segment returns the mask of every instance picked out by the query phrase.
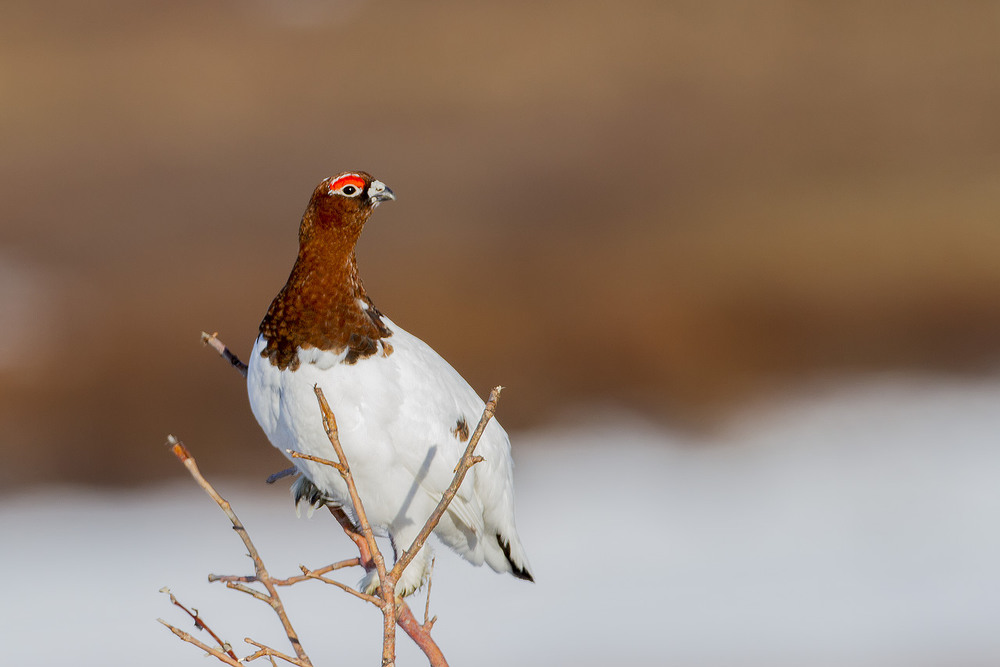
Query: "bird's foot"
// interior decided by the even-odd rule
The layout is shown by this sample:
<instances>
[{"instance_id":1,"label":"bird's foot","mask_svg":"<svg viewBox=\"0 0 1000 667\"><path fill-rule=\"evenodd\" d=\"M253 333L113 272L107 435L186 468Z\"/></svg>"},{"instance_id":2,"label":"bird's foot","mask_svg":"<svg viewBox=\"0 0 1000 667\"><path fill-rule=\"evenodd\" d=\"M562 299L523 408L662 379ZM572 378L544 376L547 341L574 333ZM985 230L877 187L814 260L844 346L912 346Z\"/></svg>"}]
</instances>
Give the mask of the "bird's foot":
<instances>
[{"instance_id":1,"label":"bird's foot","mask_svg":"<svg viewBox=\"0 0 1000 667\"><path fill-rule=\"evenodd\" d=\"M421 568L417 562L412 563L405 569L395 587L395 593L397 597L405 597L411 595L422 587L427 575L426 568ZM377 571L373 569L366 573L359 583L359 590L370 595L378 595L380 591L380 580Z\"/></svg>"}]
</instances>

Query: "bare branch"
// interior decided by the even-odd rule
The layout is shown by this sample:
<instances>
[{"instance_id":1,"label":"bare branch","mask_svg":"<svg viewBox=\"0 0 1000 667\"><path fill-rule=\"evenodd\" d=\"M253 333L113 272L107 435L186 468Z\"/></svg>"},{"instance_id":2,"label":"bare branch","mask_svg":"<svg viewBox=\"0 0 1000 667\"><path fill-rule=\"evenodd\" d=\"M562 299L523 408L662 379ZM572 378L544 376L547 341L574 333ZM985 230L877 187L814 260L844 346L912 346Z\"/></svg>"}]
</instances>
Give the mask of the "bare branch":
<instances>
[{"instance_id":1,"label":"bare branch","mask_svg":"<svg viewBox=\"0 0 1000 667\"><path fill-rule=\"evenodd\" d=\"M430 632L436 620L436 616L422 626L416 621L405 599L397 598L397 623L425 654L428 658L432 667L447 667L447 663L440 649L430 636ZM361 554L361 563L366 570L375 568L371 559L366 557L367 545L363 536L359 533L351 520L341 508L332 505L327 507L340 524L346 534L358 547ZM428 584L428 596L430 592Z\"/></svg>"},{"instance_id":2,"label":"bare branch","mask_svg":"<svg viewBox=\"0 0 1000 667\"><path fill-rule=\"evenodd\" d=\"M197 610L192 611L180 602L168 588L164 587L159 591L167 594L172 604L180 608L191 617L194 621L196 628L206 631L219 645L221 649L229 655L233 660L238 660L236 654L232 651L231 646L228 642L223 641L201 618Z\"/></svg>"},{"instance_id":3,"label":"bare branch","mask_svg":"<svg viewBox=\"0 0 1000 667\"><path fill-rule=\"evenodd\" d=\"M168 623L162 619L156 619L169 629L178 637L182 640L196 646L211 655L223 662L234 667L242 667L241 663L225 652L216 649L198 640L188 633Z\"/></svg>"},{"instance_id":4,"label":"bare branch","mask_svg":"<svg viewBox=\"0 0 1000 667\"><path fill-rule=\"evenodd\" d=\"M442 496L438 504L409 548L397 559L390 576L396 581L405 568L413 559L436 527L453 499L471 467L484 459L474 455L475 449L490 420L493 418L502 388L498 385L491 392L478 425L469 442L465 451L456 468L456 473L451 483Z\"/></svg>"},{"instance_id":5,"label":"bare branch","mask_svg":"<svg viewBox=\"0 0 1000 667\"><path fill-rule=\"evenodd\" d=\"M351 499L357 515L361 531L374 563L381 576L385 572L384 561L378 548L362 502L359 495L350 467L340 441L335 417L321 389L318 385L314 387L321 411L324 428L340 462L321 460L337 469L346 482Z\"/></svg>"},{"instance_id":6,"label":"bare branch","mask_svg":"<svg viewBox=\"0 0 1000 667\"><path fill-rule=\"evenodd\" d=\"M290 449L285 449L286 453L293 458L308 460L330 466L338 470L343 474L345 471L343 465L335 461L315 456L297 452Z\"/></svg>"},{"instance_id":7,"label":"bare branch","mask_svg":"<svg viewBox=\"0 0 1000 667\"><path fill-rule=\"evenodd\" d=\"M219 582L227 582L255 583L258 581L256 575L225 575L209 574L207 578L210 583Z\"/></svg>"},{"instance_id":8,"label":"bare branch","mask_svg":"<svg viewBox=\"0 0 1000 667\"><path fill-rule=\"evenodd\" d=\"M363 535L359 533L357 528L341 507L333 505L327 505L328 509L341 526L345 533L356 545L359 550L359 558L361 566L367 571L375 569L375 565L368 547L368 543Z\"/></svg>"},{"instance_id":9,"label":"bare branch","mask_svg":"<svg viewBox=\"0 0 1000 667\"><path fill-rule=\"evenodd\" d=\"M222 357L226 360L246 378L248 374L248 366L233 353L229 349L218 337L217 332L210 334L202 331L201 336L202 343L212 348Z\"/></svg>"},{"instance_id":10,"label":"bare branch","mask_svg":"<svg viewBox=\"0 0 1000 667\"><path fill-rule=\"evenodd\" d=\"M424 625L428 627L428 622L431 590L433 579L433 570L436 558L432 557L430 567L430 571L428 576L424 615Z\"/></svg>"},{"instance_id":11,"label":"bare branch","mask_svg":"<svg viewBox=\"0 0 1000 667\"><path fill-rule=\"evenodd\" d=\"M317 385L313 387L321 410L323 426L330 442L336 452L340 465L336 467L347 485L350 497L366 544L379 577L382 600L380 607L383 613L383 648L382 663L383 667L394 665L395 649L396 606L395 583L399 578L388 576L382 555L378 548L345 454L340 442L335 417L321 388Z\"/></svg>"},{"instance_id":12,"label":"bare branch","mask_svg":"<svg viewBox=\"0 0 1000 667\"><path fill-rule=\"evenodd\" d=\"M270 605L272 602L270 596L265 593L256 590L242 583L236 582L226 582L226 587L249 595Z\"/></svg>"},{"instance_id":13,"label":"bare branch","mask_svg":"<svg viewBox=\"0 0 1000 667\"><path fill-rule=\"evenodd\" d=\"M361 558L352 558L334 563L315 570L309 570L310 574L321 575L333 571L350 567L361 565ZM274 580L275 585L282 586L288 586L313 578L304 574L300 576L295 576L280 580Z\"/></svg>"},{"instance_id":14,"label":"bare branch","mask_svg":"<svg viewBox=\"0 0 1000 667\"><path fill-rule=\"evenodd\" d=\"M364 593L353 588L341 582L324 577L311 571L304 566L300 566L303 572L303 576L309 579L313 579L335 586L360 599L371 603L381 608L383 604L381 598Z\"/></svg>"},{"instance_id":15,"label":"bare branch","mask_svg":"<svg viewBox=\"0 0 1000 667\"><path fill-rule=\"evenodd\" d=\"M431 667L448 667L448 664L441 650L431 636L430 632L435 618L428 624L420 625L405 602L401 602L397 622L404 631L418 646L428 659Z\"/></svg>"},{"instance_id":16,"label":"bare branch","mask_svg":"<svg viewBox=\"0 0 1000 667\"><path fill-rule=\"evenodd\" d=\"M202 475L194 459L183 443L171 435L168 439L168 444L172 446L172 451L185 466L195 480L218 505L227 516L246 547L255 567L256 578L267 590L267 596L238 582L227 582L227 586L243 591L267 602L276 613L299 660L306 665L312 664L305 652L291 623L269 574L258 552L245 528L229 504Z\"/></svg>"},{"instance_id":17,"label":"bare branch","mask_svg":"<svg viewBox=\"0 0 1000 667\"><path fill-rule=\"evenodd\" d=\"M249 662L266 656L272 664L274 664L273 657L276 657L289 663L302 667L310 667L311 663L282 653L268 646L248 638L244 638L245 642L260 649L243 660Z\"/></svg>"},{"instance_id":18,"label":"bare branch","mask_svg":"<svg viewBox=\"0 0 1000 667\"><path fill-rule=\"evenodd\" d=\"M482 457L474 455L475 449L489 421L493 418L502 388L498 386L492 390L479 423L469 442L463 455L455 469L455 476L439 503L410 547L398 559L389 577L398 576L412 560L437 525L472 466L482 461ZM397 621L399 625L426 655L432 667L447 667L447 663L442 652L432 638L430 633L437 617L428 620L430 587L430 581L428 587L428 597L425 609L425 622L422 626L414 617L408 605L401 601Z\"/></svg>"},{"instance_id":19,"label":"bare branch","mask_svg":"<svg viewBox=\"0 0 1000 667\"><path fill-rule=\"evenodd\" d=\"M255 575L223 575L209 574L208 577L209 582L242 583L255 583L259 581ZM361 565L361 559L356 557L337 562L311 571L316 574L325 574L329 572L350 567ZM272 583L276 586L288 586L308 580L310 577L303 575L299 575L283 579L272 579Z\"/></svg>"}]
</instances>

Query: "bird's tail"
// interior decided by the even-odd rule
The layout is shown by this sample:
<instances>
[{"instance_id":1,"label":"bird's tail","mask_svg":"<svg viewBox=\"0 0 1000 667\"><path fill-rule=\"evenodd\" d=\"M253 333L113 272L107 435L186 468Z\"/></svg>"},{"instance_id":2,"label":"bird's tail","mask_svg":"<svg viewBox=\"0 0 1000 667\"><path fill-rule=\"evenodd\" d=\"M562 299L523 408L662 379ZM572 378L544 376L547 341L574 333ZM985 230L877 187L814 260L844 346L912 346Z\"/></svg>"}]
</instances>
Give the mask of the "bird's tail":
<instances>
[{"instance_id":1,"label":"bird's tail","mask_svg":"<svg viewBox=\"0 0 1000 667\"><path fill-rule=\"evenodd\" d=\"M504 572L508 571L517 578L533 582L534 580L524 549L515 531L510 537L505 536L498 532L495 536L496 543L503 560L491 556L489 548L487 552L487 561L493 569L499 572Z\"/></svg>"},{"instance_id":2,"label":"bird's tail","mask_svg":"<svg viewBox=\"0 0 1000 667\"><path fill-rule=\"evenodd\" d=\"M445 544L474 565L488 564L494 571L501 573L511 573L516 577L530 581L534 581L525 551L516 532L513 528L506 530L496 526L480 523L478 528L471 527L450 509L442 518L437 535Z\"/></svg>"}]
</instances>

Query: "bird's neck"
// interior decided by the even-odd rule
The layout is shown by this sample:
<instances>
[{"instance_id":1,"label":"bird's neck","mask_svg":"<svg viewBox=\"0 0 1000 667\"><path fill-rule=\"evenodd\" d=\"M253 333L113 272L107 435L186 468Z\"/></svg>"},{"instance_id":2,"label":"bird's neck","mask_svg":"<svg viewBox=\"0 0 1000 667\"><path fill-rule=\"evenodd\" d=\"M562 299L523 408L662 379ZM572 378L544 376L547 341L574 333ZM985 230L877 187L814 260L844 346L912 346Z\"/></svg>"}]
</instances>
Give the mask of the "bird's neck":
<instances>
[{"instance_id":1,"label":"bird's neck","mask_svg":"<svg viewBox=\"0 0 1000 667\"><path fill-rule=\"evenodd\" d=\"M313 348L338 354L346 350L345 362L352 363L378 351L377 341L392 334L382 321L381 315L366 293L358 271L354 244L332 242L324 243L309 242L302 244L296 261L287 282L272 303L260 327L260 332L268 342L262 354L278 367L294 370L299 366L298 350Z\"/></svg>"}]
</instances>

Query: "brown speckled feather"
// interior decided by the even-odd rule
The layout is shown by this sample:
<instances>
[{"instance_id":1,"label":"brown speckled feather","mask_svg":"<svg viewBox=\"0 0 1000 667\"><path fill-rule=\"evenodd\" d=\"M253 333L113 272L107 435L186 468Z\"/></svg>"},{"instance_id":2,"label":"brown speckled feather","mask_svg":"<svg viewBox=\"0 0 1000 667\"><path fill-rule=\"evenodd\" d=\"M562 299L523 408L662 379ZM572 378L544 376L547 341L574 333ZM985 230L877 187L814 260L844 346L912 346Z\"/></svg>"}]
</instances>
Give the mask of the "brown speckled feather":
<instances>
[{"instance_id":1,"label":"brown speckled feather","mask_svg":"<svg viewBox=\"0 0 1000 667\"><path fill-rule=\"evenodd\" d=\"M363 227L375 206L364 196L349 198L328 196L328 179L318 186L302 218L299 235L299 253L286 284L272 302L260 326L260 332L268 342L261 354L279 368L294 370L299 366L298 349L311 347L336 353L348 351L343 363L353 363L379 352L379 340L392 335L382 321L380 313L366 294L357 269L355 247ZM373 178L364 172L357 172L365 181L365 189ZM387 343L382 349L388 355L392 348Z\"/></svg>"}]
</instances>

